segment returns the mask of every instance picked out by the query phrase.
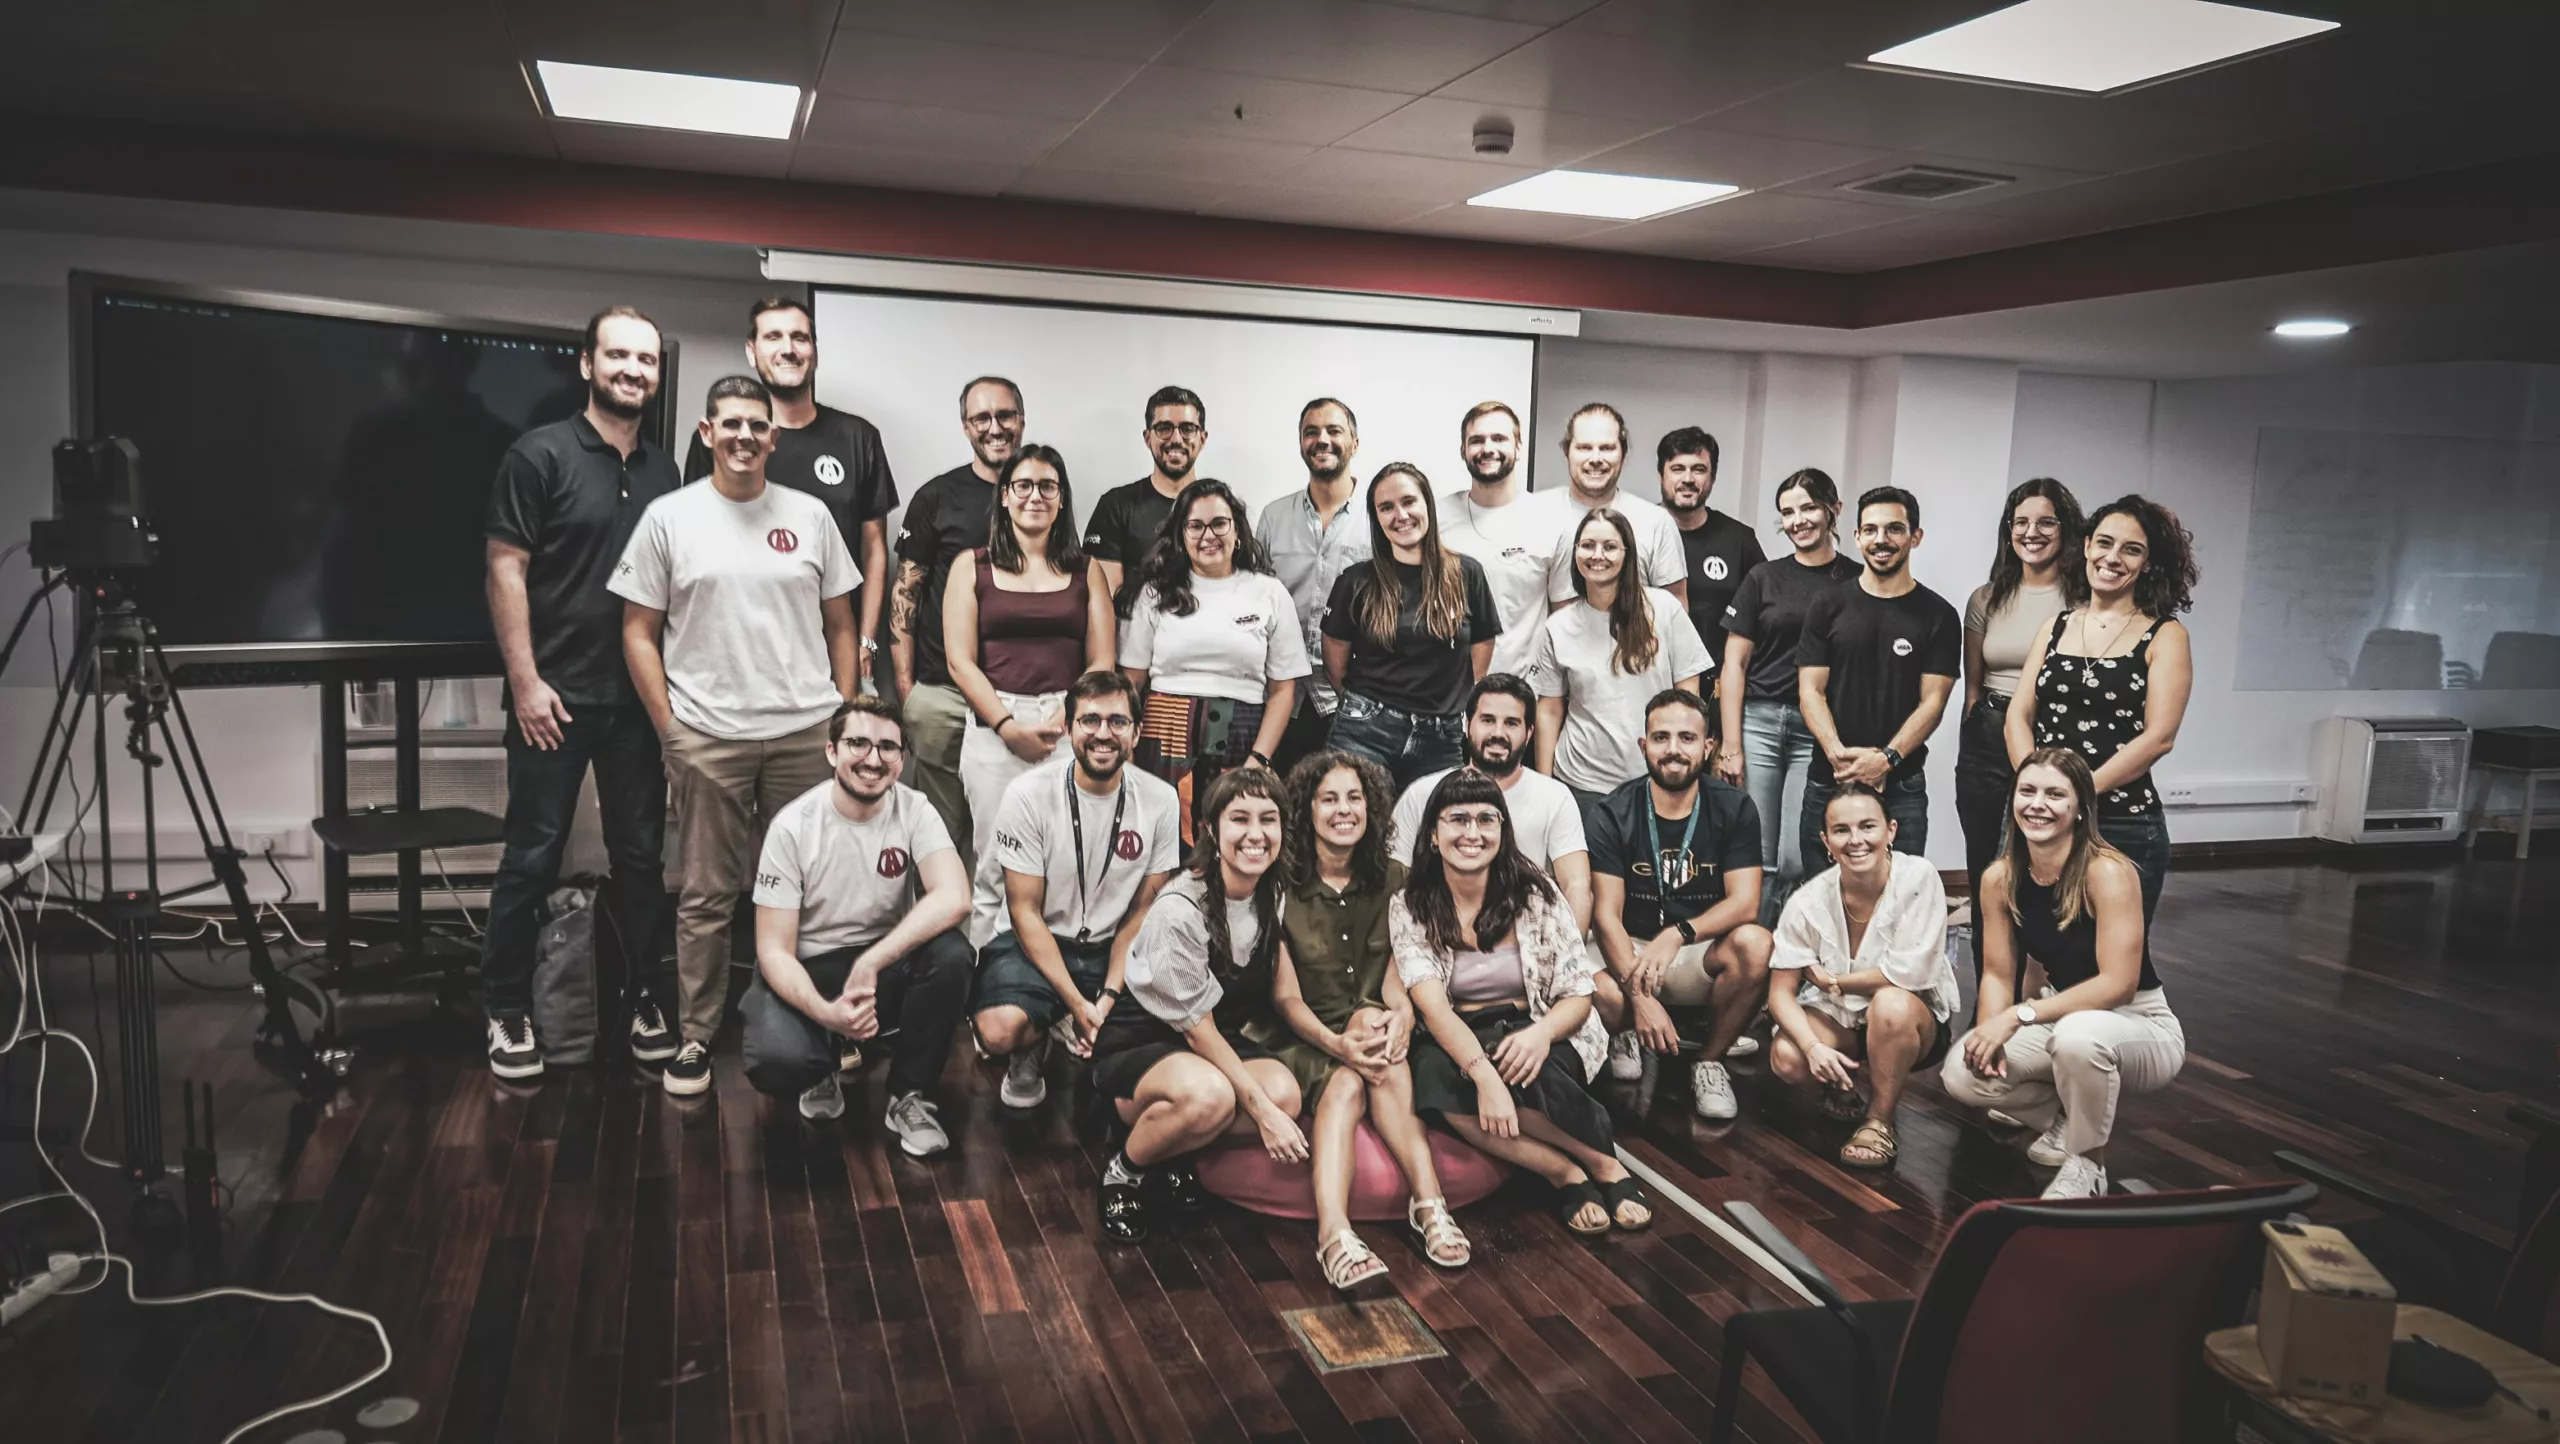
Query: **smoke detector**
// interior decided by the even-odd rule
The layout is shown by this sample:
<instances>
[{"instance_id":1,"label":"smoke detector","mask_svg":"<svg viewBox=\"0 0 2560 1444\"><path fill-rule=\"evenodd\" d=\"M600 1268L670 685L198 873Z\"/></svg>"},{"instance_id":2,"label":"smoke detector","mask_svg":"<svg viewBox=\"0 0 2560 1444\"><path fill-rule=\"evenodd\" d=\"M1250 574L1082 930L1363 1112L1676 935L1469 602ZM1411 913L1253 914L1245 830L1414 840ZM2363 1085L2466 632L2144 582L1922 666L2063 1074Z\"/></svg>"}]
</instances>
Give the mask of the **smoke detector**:
<instances>
[{"instance_id":1,"label":"smoke detector","mask_svg":"<svg viewBox=\"0 0 2560 1444\"><path fill-rule=\"evenodd\" d=\"M1928 165L1913 165L1843 184L1839 189L1866 194L1913 200L1934 201L2015 182L2015 177L1964 171Z\"/></svg>"},{"instance_id":2,"label":"smoke detector","mask_svg":"<svg viewBox=\"0 0 2560 1444\"><path fill-rule=\"evenodd\" d=\"M1500 156L1509 154L1513 147L1514 131L1512 122L1508 118L1499 116L1485 116L1476 122L1473 132L1473 149L1478 155Z\"/></svg>"}]
</instances>

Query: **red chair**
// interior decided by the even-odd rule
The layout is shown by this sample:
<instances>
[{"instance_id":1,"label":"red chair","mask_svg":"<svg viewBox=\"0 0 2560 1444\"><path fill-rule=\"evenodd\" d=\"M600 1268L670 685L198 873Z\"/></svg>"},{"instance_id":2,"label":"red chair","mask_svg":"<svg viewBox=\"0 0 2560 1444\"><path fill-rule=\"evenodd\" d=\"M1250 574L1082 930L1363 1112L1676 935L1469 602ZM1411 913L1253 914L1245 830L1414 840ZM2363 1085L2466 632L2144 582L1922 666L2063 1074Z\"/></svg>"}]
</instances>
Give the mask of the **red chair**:
<instances>
[{"instance_id":1,"label":"red chair","mask_svg":"<svg viewBox=\"0 0 2560 1444\"><path fill-rule=\"evenodd\" d=\"M1729 1203L1728 1212L1823 1302L1819 1308L1751 1311L1728 1318L1711 1444L1730 1441L1744 1368L1755 1357L1824 1444L2177 1444L2214 1416L2202 1353L2205 1334L2240 1321L2261 1263L2260 1223L2298 1213L2319 1197L2315 1185L2291 1182L2207 1191L1978 1204L1958 1221L1917 1299L1850 1303L1793 1242L1749 1204Z\"/></svg>"}]
</instances>

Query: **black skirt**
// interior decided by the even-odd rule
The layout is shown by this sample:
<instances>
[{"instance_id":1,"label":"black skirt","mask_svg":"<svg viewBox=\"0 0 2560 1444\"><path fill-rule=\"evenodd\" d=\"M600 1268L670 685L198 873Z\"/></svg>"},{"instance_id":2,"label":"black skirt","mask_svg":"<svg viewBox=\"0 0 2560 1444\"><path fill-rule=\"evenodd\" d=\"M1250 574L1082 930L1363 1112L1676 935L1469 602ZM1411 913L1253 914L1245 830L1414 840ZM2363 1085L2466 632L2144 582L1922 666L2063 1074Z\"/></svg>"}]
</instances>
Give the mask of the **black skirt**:
<instances>
[{"instance_id":1,"label":"black skirt","mask_svg":"<svg viewBox=\"0 0 2560 1444\"><path fill-rule=\"evenodd\" d=\"M1143 1077L1167 1056L1191 1051L1183 1035L1133 1001L1124 1000L1113 1008L1095 1038L1090 1064L1092 1081L1100 1095L1116 1099L1132 1099ZM1220 1032L1241 1059L1271 1058L1271 1052L1244 1036L1243 1029L1220 1026Z\"/></svg>"},{"instance_id":2,"label":"black skirt","mask_svg":"<svg viewBox=\"0 0 2560 1444\"><path fill-rule=\"evenodd\" d=\"M1537 1076L1525 1087L1510 1087L1516 1108L1540 1113L1574 1139L1601 1153L1614 1150L1614 1126L1605 1106L1589 1092L1580 1075L1580 1056L1567 1038L1552 1045ZM1408 1056L1416 1112L1443 1122L1451 1115L1473 1119L1479 1111L1478 1087L1428 1032L1417 1038ZM1487 1054L1492 1052L1505 1036L1531 1026L1533 1020L1524 1006L1506 1005L1460 1016Z\"/></svg>"}]
</instances>

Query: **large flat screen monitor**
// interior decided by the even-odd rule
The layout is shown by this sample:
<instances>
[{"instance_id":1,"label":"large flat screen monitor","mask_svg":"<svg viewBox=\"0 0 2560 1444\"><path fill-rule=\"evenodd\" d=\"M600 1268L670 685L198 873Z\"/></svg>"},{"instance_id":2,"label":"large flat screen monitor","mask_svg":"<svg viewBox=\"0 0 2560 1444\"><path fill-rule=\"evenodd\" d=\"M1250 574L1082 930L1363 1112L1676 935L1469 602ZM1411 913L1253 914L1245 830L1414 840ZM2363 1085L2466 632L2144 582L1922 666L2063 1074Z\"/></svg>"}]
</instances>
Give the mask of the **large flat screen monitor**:
<instances>
[{"instance_id":1,"label":"large flat screen monitor","mask_svg":"<svg viewBox=\"0 0 2560 1444\"><path fill-rule=\"evenodd\" d=\"M312 298L216 290L79 273L72 277L75 394L82 437L124 437L139 446L147 514L159 537L159 561L138 588L174 664L194 680L272 681L496 670L485 597L482 522L495 469L511 440L530 427L570 416L585 404L577 330L438 315ZM645 434L667 441L663 399L644 423ZM661 398L674 383L673 340L667 342Z\"/></svg>"}]
</instances>

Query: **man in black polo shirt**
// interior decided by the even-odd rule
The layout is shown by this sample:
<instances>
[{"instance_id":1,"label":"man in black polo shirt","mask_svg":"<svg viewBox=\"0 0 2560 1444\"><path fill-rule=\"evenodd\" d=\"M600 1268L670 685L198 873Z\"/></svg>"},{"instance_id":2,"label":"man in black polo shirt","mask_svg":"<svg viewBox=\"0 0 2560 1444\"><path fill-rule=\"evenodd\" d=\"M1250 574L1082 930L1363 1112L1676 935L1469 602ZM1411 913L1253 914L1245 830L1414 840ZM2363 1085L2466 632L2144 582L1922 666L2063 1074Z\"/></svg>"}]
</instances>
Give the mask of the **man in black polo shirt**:
<instances>
[{"instance_id":1,"label":"man in black polo shirt","mask_svg":"<svg viewBox=\"0 0 2560 1444\"><path fill-rule=\"evenodd\" d=\"M1084 550L1098 561L1122 622L1128 620L1138 585L1131 579L1141 572L1147 552L1157 538L1178 494L1191 480L1208 439L1205 405L1195 393L1178 386L1165 386L1148 398L1142 438L1155 464L1147 476L1104 493L1094 507L1086 527Z\"/></svg>"},{"instance_id":2,"label":"man in black polo shirt","mask_svg":"<svg viewBox=\"0 0 2560 1444\"><path fill-rule=\"evenodd\" d=\"M1657 444L1657 462L1662 503L1679 529L1684 552L1688 611L1718 668L1714 687L1722 689L1726 609L1749 571L1767 559L1753 530L1739 519L1711 508L1707 502L1716 481L1721 450L1715 436L1693 425L1669 432Z\"/></svg>"},{"instance_id":3,"label":"man in black polo shirt","mask_svg":"<svg viewBox=\"0 0 2560 1444\"><path fill-rule=\"evenodd\" d=\"M988 543L997 476L1019 447L1025 433L1025 407L1017 385L1005 378L989 376L970 380L960 395L960 414L973 460L927 480L908 505L897 541L898 577L891 603L891 648L898 696L907 726L913 766L912 781L939 813L972 873L975 868L971 814L958 770L970 712L948 669L941 606L944 585L955 560Z\"/></svg>"},{"instance_id":4,"label":"man in black polo shirt","mask_svg":"<svg viewBox=\"0 0 2560 1444\"><path fill-rule=\"evenodd\" d=\"M1809 604L1797 650L1799 707L1817 746L1805 787L1801 836L1805 873L1809 877L1828 864L1822 841L1824 811L1839 779L1863 782L1884 792L1888 817L1898 824L1895 849L1925 856L1929 812L1923 771L1926 742L1942 716L1961 666L1962 622L1952 605L1912 577L1908 558L1923 540L1917 498L1900 487L1882 486L1861 495L1855 539L1865 565L1855 584L1829 587Z\"/></svg>"},{"instance_id":5,"label":"man in black polo shirt","mask_svg":"<svg viewBox=\"0 0 2560 1444\"><path fill-rule=\"evenodd\" d=\"M1640 1077L1643 1050L1675 1056L1681 1042L1667 1009L1708 1007L1713 1020L1691 1076L1695 1111L1720 1122L1739 1112L1723 1059L1757 1050L1756 1040L1739 1047L1744 1029L1761 1009L1774 941L1757 922L1762 876L1760 821L1748 794L1707 774L1707 706L1697 694L1673 687L1657 694L1647 703L1642 746L1648 774L1613 789L1590 814L1588 840L1593 887L1594 949L1603 965L1594 1001L1612 1035L1611 1076Z\"/></svg>"},{"instance_id":6,"label":"man in black polo shirt","mask_svg":"<svg viewBox=\"0 0 2560 1444\"><path fill-rule=\"evenodd\" d=\"M606 586L644 509L679 485L673 459L640 435L641 415L659 387L661 339L657 325L633 308L617 305L590 320L580 364L590 395L581 414L526 432L501 460L485 521L488 602L507 675L508 799L503 853L490 897L482 961L492 1071L501 1078L538 1077L544 1065L529 1019L535 938L542 902L556 884L582 781L592 763L614 887L615 929L631 977L630 1048L643 1061L670 1058L677 1047L661 1011L674 981L656 940L664 902L662 846L667 794L658 737L632 686L621 652L623 604Z\"/></svg>"},{"instance_id":7,"label":"man in black polo shirt","mask_svg":"<svg viewBox=\"0 0 2560 1444\"><path fill-rule=\"evenodd\" d=\"M822 405L813 398L818 356L812 312L801 299L774 295L754 304L746 355L773 398L773 441L766 460L766 479L818 497L826 504L862 575L855 614L865 655L861 671L866 682L875 682L871 654L877 650L888 571L885 520L900 499L878 429L863 417ZM697 434L689 445L683 475L688 482L709 476L714 467L712 453Z\"/></svg>"}]
</instances>

